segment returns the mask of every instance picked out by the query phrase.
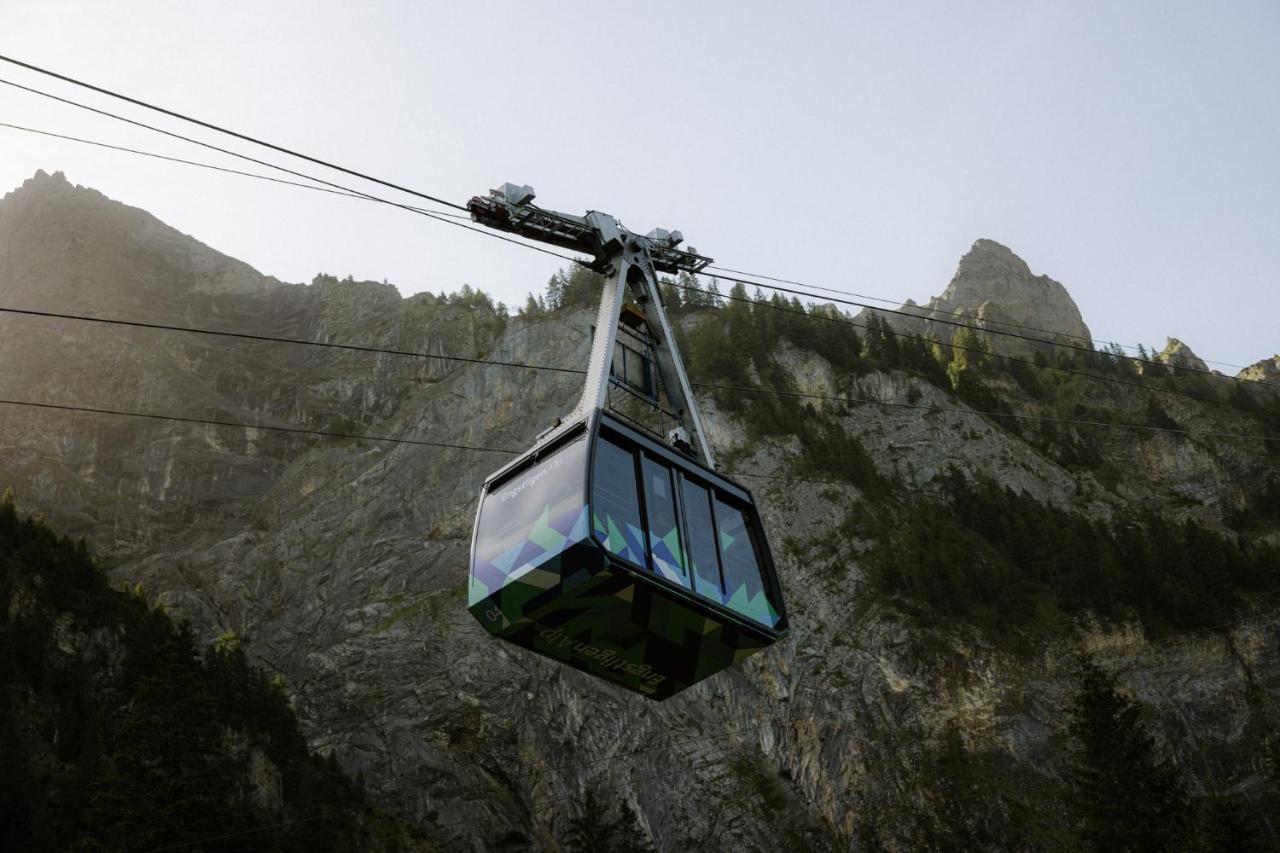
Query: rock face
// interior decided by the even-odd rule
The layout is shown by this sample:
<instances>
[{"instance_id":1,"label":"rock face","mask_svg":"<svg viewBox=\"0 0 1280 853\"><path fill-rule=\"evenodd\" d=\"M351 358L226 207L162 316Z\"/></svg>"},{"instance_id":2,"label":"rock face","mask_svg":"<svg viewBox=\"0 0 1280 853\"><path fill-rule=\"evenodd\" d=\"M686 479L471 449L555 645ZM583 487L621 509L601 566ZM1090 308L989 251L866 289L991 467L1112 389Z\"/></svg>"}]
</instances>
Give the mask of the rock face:
<instances>
[{"instance_id":1,"label":"rock face","mask_svg":"<svg viewBox=\"0 0 1280 853\"><path fill-rule=\"evenodd\" d=\"M155 421L141 431L134 420L97 415L52 416L39 410L0 405L0 446L7 474L32 500L64 507L63 530L88 537L119 558L142 552L194 526L243 526L262 494L312 442L265 428L284 425L340 432L360 431L397 410L416 388L444 376L446 360L400 358L0 313L0 393L5 399L261 424L255 431ZM319 276L310 287L282 284L171 229L146 213L69 184L61 174L39 174L0 202L0 304L7 307L314 340L329 340L445 355L475 355L501 328L501 322L479 323L467 308L434 305L433 296L402 300L394 287Z\"/></svg>"},{"instance_id":2,"label":"rock face","mask_svg":"<svg viewBox=\"0 0 1280 853\"><path fill-rule=\"evenodd\" d=\"M1154 359L1174 367L1180 367L1202 372L1208 372L1208 365L1194 353L1188 345L1176 338L1169 338L1166 346Z\"/></svg>"},{"instance_id":3,"label":"rock face","mask_svg":"<svg viewBox=\"0 0 1280 853\"><path fill-rule=\"evenodd\" d=\"M559 850L592 791L656 850L849 850L876 840L894 850L929 846L931 820L946 823L949 783L932 783L919 771L950 731L1010 769L1029 791L1049 790L1066 771L1058 744L1074 687L1070 666L1080 644L1057 642L1031 658L1002 651L962 628L925 637L901 611L867 599L862 544L838 532L838 520L865 498L855 487L781 477L795 453L795 438L748 441L746 427L703 398L709 434L752 480L778 558L793 623L792 638L660 705L491 640L465 611L467 552L478 487L508 455L457 447L520 449L573 404L579 389L575 376L498 365L378 355L0 314L0 397L435 441L451 449L0 405L0 486L11 485L22 504L112 553L114 578L140 582L209 637L234 629L266 664L286 675L313 746L334 751L385 807L415 820L448 850ZM144 213L43 174L0 202L0 304L545 365L580 366L588 355L592 310L505 320L474 300L402 299L393 287L320 277L310 286L281 284L186 237ZM982 473L1040 501L1065 502L1101 519L1121 506L1163 507L1214 525L1269 464L1264 449L1106 434L1095 448L1117 471L1108 481L1064 467L990 420L965 416L946 391L906 374L874 372L857 377L850 397L952 408L926 417L907 407L862 407L834 418L867 449L882 474L910 489L927 489L951 466ZM1199 777L1259 795L1262 773L1248 762L1262 717L1254 697L1280 690L1280 616L1262 611L1216 634L1156 642L1134 627L1085 627L1083 641L1154 713L1174 754ZM994 242L978 241L944 294L921 311L970 311L985 322L1025 322L1086 339L1089 333L1067 293ZM799 387L827 389L833 367L811 352L789 348L779 359ZM1168 415L1195 426L1204 413L1181 397Z\"/></svg>"},{"instance_id":4,"label":"rock face","mask_svg":"<svg viewBox=\"0 0 1280 853\"><path fill-rule=\"evenodd\" d=\"M1247 380L1280 385L1280 355L1276 355L1271 358L1261 360L1240 371L1237 377Z\"/></svg>"},{"instance_id":5,"label":"rock face","mask_svg":"<svg viewBox=\"0 0 1280 853\"><path fill-rule=\"evenodd\" d=\"M913 320L899 315L880 313L881 317L901 331L928 335L940 341L951 341L958 329L958 322L1079 346L1090 345L1092 338L1078 308L1063 285L1044 275L1034 275L1026 263L1008 248L992 240L979 238L961 259L956 272L944 292L921 307L909 300L900 310L923 319ZM1004 353L1027 353L1042 345L1009 337L992 337L992 347Z\"/></svg>"}]
</instances>

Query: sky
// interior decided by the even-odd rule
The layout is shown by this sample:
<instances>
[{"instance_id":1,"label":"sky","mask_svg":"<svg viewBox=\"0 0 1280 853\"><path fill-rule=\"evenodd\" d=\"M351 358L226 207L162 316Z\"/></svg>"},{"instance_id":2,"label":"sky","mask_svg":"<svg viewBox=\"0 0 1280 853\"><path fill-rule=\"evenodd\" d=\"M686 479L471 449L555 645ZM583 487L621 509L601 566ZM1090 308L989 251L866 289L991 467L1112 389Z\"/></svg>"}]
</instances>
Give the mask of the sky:
<instances>
[{"instance_id":1,"label":"sky","mask_svg":"<svg viewBox=\"0 0 1280 853\"><path fill-rule=\"evenodd\" d=\"M674 229L721 265L901 301L939 294L974 239L995 239L1068 288L1098 339L1161 346L1168 335L1185 340L1202 358L1243 366L1280 351L1280 8L1278 2L700 2L627 4L562 2L217 2L0 0L0 53L460 203L506 181L533 185L540 205L567 212L606 210L633 230ZM0 129L0 194L44 168L150 212L176 228L283 281L309 281L319 273L391 282L405 294L476 286L513 305L541 288L563 262L395 209ZM254 171L263 169L0 85L0 121ZM1 63L0 76L310 172L322 171Z\"/></svg>"}]
</instances>

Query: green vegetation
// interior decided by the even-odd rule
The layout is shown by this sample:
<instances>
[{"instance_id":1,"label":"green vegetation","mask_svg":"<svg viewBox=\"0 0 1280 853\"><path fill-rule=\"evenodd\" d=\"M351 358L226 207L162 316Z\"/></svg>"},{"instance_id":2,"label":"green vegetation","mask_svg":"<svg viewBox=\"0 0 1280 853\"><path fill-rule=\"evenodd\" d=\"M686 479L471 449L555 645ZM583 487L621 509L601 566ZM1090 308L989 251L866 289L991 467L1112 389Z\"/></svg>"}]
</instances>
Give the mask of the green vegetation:
<instances>
[{"instance_id":1,"label":"green vegetation","mask_svg":"<svg viewBox=\"0 0 1280 853\"><path fill-rule=\"evenodd\" d=\"M1141 721L1141 706L1118 692L1114 678L1086 658L1081 661L1081 685L1073 707L1070 730L1076 746L1072 771L1082 838L1099 851L1144 851L1169 849L1173 841L1185 832L1185 797L1175 767L1157 756L1152 738Z\"/></svg>"},{"instance_id":2,"label":"green vegetation","mask_svg":"<svg viewBox=\"0 0 1280 853\"><path fill-rule=\"evenodd\" d=\"M1183 851L1187 853L1211 853L1260 850L1261 827L1240 796L1217 793L1195 799L1189 796L1176 766L1159 756L1154 740L1142 718L1142 706L1119 691L1115 678L1086 657L1080 660L1081 679L1068 729L1074 745L1071 769L1075 797L1074 810L1082 841L1093 850L1119 853L1157 851Z\"/></svg>"},{"instance_id":3,"label":"green vegetation","mask_svg":"<svg viewBox=\"0 0 1280 853\"><path fill-rule=\"evenodd\" d=\"M742 788L752 809L761 811L768 819L781 841L780 849L813 851L837 849L837 841L830 833L828 827L811 824L803 818L803 811L795 808L795 799L789 788L782 780L789 777L786 771L775 771L759 754L743 754L734 759L728 766L729 774Z\"/></svg>"},{"instance_id":4,"label":"green vegetation","mask_svg":"<svg viewBox=\"0 0 1280 853\"><path fill-rule=\"evenodd\" d=\"M600 797L595 787L588 783L582 805L582 814L569 820L568 849L574 853L649 853L651 848L634 812L626 802L619 802L614 809Z\"/></svg>"},{"instance_id":5,"label":"green vegetation","mask_svg":"<svg viewBox=\"0 0 1280 853\"><path fill-rule=\"evenodd\" d=\"M887 508L869 522L878 545L871 558L873 587L883 594L903 596L932 612L963 618L1000 637L1011 627L1045 635L1065 626L1062 616L1088 610L1112 619L1139 618L1152 633L1213 627L1228 621L1248 596L1280 589L1280 549L1262 544L1245 547L1190 521L1178 525L1154 515L1106 524L1033 500L988 482L972 482L953 469L945 479L945 501L918 500Z\"/></svg>"},{"instance_id":6,"label":"green vegetation","mask_svg":"<svg viewBox=\"0 0 1280 853\"><path fill-rule=\"evenodd\" d=\"M139 594L112 590L83 544L60 537L41 522L19 516L10 496L0 500L0 775L0 848L17 851L108 851L143 850L190 844L192 850L334 851L397 848L389 820L374 817L359 788L331 762L309 753L285 693L249 663L241 643L231 634L202 653L189 626L175 624L160 608L149 606Z\"/></svg>"},{"instance_id":7,"label":"green vegetation","mask_svg":"<svg viewBox=\"0 0 1280 853\"><path fill-rule=\"evenodd\" d=\"M961 732L952 725L946 729L939 745L924 749L917 783L921 795L931 801L935 813L914 817L900 814L893 822L911 825L918 834L918 846L933 850L965 851L979 849L1048 850L1072 850L1078 845L1059 805L1067 791L1062 782L1041 776L1003 751L966 748Z\"/></svg>"},{"instance_id":8,"label":"green vegetation","mask_svg":"<svg viewBox=\"0 0 1280 853\"><path fill-rule=\"evenodd\" d=\"M1079 680L1069 716L1060 732L1066 765L1062 774L1043 774L1001 750L968 749L958 727L949 725L938 742L923 745L910 761L917 769L904 806L871 805L859 830L868 850L907 848L952 851L995 849L1063 851L1094 850L1107 853L1244 853L1263 849L1265 802L1251 806L1241 793L1214 791L1195 797L1178 766L1162 755L1143 706L1120 690L1115 678L1085 656L1079 660ZM897 845L886 845L880 827L892 827Z\"/></svg>"},{"instance_id":9,"label":"green vegetation","mask_svg":"<svg viewBox=\"0 0 1280 853\"><path fill-rule=\"evenodd\" d=\"M566 270L562 270L554 274L548 282L545 297L536 297L530 294L524 307L520 312L522 316L532 316L563 309L594 308L599 305L605 280L603 276L579 265L575 265Z\"/></svg>"}]
</instances>

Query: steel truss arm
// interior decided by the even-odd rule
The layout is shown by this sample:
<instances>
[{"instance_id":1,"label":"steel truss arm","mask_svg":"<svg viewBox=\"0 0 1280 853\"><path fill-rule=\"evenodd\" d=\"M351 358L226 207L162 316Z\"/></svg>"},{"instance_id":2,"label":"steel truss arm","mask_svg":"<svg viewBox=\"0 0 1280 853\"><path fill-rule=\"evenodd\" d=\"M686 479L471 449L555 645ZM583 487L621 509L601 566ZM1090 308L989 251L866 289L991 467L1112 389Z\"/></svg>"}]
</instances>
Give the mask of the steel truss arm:
<instances>
[{"instance_id":1,"label":"steel truss arm","mask_svg":"<svg viewBox=\"0 0 1280 853\"><path fill-rule=\"evenodd\" d=\"M712 262L711 258L675 248L684 240L680 232L655 229L644 237L629 231L611 216L592 210L581 217L545 210L532 205L533 188L508 183L484 196L473 197L467 205L475 221L495 228L593 255L589 267L608 276L601 298L583 392L567 423L574 423L606 408L619 322L629 288L637 302L642 304L654 347L658 375L672 409L682 424L667 437L668 441L714 470L714 460L662 300L656 273L699 272ZM548 439L559 430L551 430L541 438Z\"/></svg>"}]
</instances>

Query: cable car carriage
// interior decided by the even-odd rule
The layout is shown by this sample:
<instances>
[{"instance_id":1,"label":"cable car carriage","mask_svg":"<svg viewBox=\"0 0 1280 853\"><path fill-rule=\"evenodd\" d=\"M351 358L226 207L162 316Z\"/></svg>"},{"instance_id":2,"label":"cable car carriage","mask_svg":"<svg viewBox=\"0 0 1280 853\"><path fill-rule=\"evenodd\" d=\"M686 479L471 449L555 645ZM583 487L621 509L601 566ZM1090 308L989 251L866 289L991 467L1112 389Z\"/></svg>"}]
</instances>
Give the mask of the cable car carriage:
<instances>
[{"instance_id":1,"label":"cable car carriage","mask_svg":"<svg viewBox=\"0 0 1280 853\"><path fill-rule=\"evenodd\" d=\"M581 217L535 208L532 188L508 184L468 203L473 219L483 224L591 254L592 268L607 275L596 325L583 394L575 410L540 437L534 447L490 476L483 488L472 541L468 607L489 633L661 701L774 643L788 632L785 609L762 523L749 490L718 474L660 297L656 273L702 270L711 259L678 248L682 235L658 229L643 237L629 232L610 216L592 211ZM664 437L609 406L611 388L632 391L676 423ZM634 340L619 340L619 329Z\"/></svg>"}]
</instances>

